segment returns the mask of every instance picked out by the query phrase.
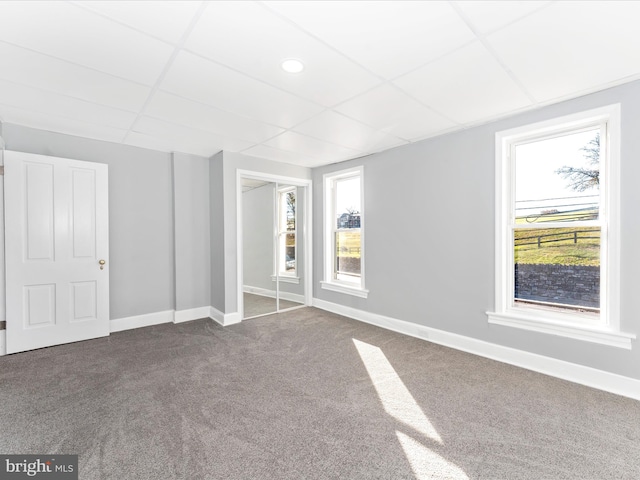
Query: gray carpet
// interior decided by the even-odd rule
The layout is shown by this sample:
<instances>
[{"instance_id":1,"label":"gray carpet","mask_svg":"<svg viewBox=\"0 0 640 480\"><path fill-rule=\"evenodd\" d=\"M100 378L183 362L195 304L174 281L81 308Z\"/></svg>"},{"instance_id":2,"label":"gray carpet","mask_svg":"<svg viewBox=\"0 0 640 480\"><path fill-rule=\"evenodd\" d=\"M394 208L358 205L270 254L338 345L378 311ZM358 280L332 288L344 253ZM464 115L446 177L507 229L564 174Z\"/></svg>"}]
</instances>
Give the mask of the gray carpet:
<instances>
[{"instance_id":1,"label":"gray carpet","mask_svg":"<svg viewBox=\"0 0 640 480\"><path fill-rule=\"evenodd\" d=\"M244 310L244 317L247 318L272 313L276 311L276 299L274 298L243 292ZM303 304L281 299L280 298L279 307L282 310L294 307L300 306Z\"/></svg>"},{"instance_id":2,"label":"gray carpet","mask_svg":"<svg viewBox=\"0 0 640 480\"><path fill-rule=\"evenodd\" d=\"M640 402L620 397L407 337L309 307L223 328L208 320L162 325L112 334L111 337L0 357L0 453L55 453L80 454L80 479L432 479L640 479Z\"/></svg>"}]
</instances>

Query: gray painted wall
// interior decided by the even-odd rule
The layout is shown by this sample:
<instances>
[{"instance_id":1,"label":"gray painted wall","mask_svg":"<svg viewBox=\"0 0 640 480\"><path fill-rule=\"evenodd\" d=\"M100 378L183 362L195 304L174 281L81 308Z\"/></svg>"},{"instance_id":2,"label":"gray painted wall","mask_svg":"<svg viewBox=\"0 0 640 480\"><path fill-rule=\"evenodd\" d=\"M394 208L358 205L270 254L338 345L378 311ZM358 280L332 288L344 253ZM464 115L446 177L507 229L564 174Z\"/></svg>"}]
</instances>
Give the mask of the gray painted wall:
<instances>
[{"instance_id":1,"label":"gray painted wall","mask_svg":"<svg viewBox=\"0 0 640 480\"><path fill-rule=\"evenodd\" d=\"M502 326L488 324L485 312L494 309L494 204L495 132L607 105L617 103L622 104L621 215L621 325L623 331L640 334L640 226L638 217L640 170L640 82L634 82L477 127L390 150L361 159L314 169L314 297L328 301L509 347L539 354L635 378L640 378L640 344L636 339L632 351ZM364 165L366 258L366 287L371 291L367 300L321 289L319 283L323 274L322 174L357 165ZM474 232L471 245L468 232Z\"/></svg>"},{"instance_id":2,"label":"gray painted wall","mask_svg":"<svg viewBox=\"0 0 640 480\"><path fill-rule=\"evenodd\" d=\"M210 159L209 164L209 190L210 212L210 274L211 288L210 295L211 305L220 312L225 313L225 260L224 243L225 239L224 228L224 219L225 215L224 200L223 152L219 152Z\"/></svg>"},{"instance_id":3,"label":"gray painted wall","mask_svg":"<svg viewBox=\"0 0 640 480\"><path fill-rule=\"evenodd\" d=\"M5 321L6 319L6 300L5 277L4 273L5 269L4 228L4 176L0 176L0 322ZM5 143L2 135L3 123L0 121L0 165L4 165L4 153Z\"/></svg>"},{"instance_id":4,"label":"gray painted wall","mask_svg":"<svg viewBox=\"0 0 640 480\"><path fill-rule=\"evenodd\" d=\"M243 282L245 286L261 288L268 290L275 290L275 284L272 280L274 256L274 228L273 224L275 183L271 183L242 193L243 219Z\"/></svg>"},{"instance_id":5,"label":"gray painted wall","mask_svg":"<svg viewBox=\"0 0 640 480\"><path fill-rule=\"evenodd\" d=\"M210 201L209 196L209 159L185 154L173 153L174 210L175 226L175 273L176 295L175 306L177 311L200 307L207 307L211 305Z\"/></svg>"},{"instance_id":6,"label":"gray painted wall","mask_svg":"<svg viewBox=\"0 0 640 480\"><path fill-rule=\"evenodd\" d=\"M111 319L120 318L174 309L175 284L174 267L173 193L172 182L171 155L150 150L34 129L5 123L3 129L3 135L8 150L26 152L108 164L109 168L110 309Z\"/></svg>"}]
</instances>

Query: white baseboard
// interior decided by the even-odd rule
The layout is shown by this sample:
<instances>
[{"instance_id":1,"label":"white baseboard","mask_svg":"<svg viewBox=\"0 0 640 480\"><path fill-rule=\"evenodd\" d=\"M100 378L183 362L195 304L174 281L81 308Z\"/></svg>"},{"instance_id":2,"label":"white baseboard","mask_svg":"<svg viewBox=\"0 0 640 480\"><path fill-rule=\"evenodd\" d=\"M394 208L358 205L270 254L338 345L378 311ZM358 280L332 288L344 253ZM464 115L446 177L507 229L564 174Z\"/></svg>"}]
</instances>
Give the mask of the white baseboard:
<instances>
[{"instance_id":1,"label":"white baseboard","mask_svg":"<svg viewBox=\"0 0 640 480\"><path fill-rule=\"evenodd\" d=\"M211 318L222 326L226 326L240 323L241 319L239 313L224 314L212 307L201 307L192 309L176 311L170 310L110 320L110 332L118 332L138 328L167 323L179 323L204 318ZM0 356L6 355L6 330L0 330Z\"/></svg>"},{"instance_id":2,"label":"white baseboard","mask_svg":"<svg viewBox=\"0 0 640 480\"><path fill-rule=\"evenodd\" d=\"M576 364L491 343L409 322L364 311L314 298L313 305L318 308L390 330L491 359L541 373L612 393L640 400L640 380L635 379Z\"/></svg>"},{"instance_id":3,"label":"white baseboard","mask_svg":"<svg viewBox=\"0 0 640 480\"><path fill-rule=\"evenodd\" d=\"M232 313L224 314L213 307L201 307L197 308L177 311L170 310L141 315L111 320L111 332L115 332L165 323L179 323L204 318L210 318L223 326L233 325L242 321L238 312Z\"/></svg>"},{"instance_id":4,"label":"white baseboard","mask_svg":"<svg viewBox=\"0 0 640 480\"><path fill-rule=\"evenodd\" d=\"M205 318L209 318L210 310L211 307L207 306L197 308L181 310L176 310L174 313L174 318L173 322L178 323L190 321Z\"/></svg>"},{"instance_id":5,"label":"white baseboard","mask_svg":"<svg viewBox=\"0 0 640 480\"><path fill-rule=\"evenodd\" d=\"M274 297L275 295L275 291L272 291L264 288L245 285L243 287L243 292L246 293L250 293L258 295L270 297Z\"/></svg>"},{"instance_id":6,"label":"white baseboard","mask_svg":"<svg viewBox=\"0 0 640 480\"><path fill-rule=\"evenodd\" d=\"M137 328L166 323L173 323L174 319L174 310L168 310L166 311L156 312L142 315L113 319L110 322L110 332L117 332Z\"/></svg>"},{"instance_id":7,"label":"white baseboard","mask_svg":"<svg viewBox=\"0 0 640 480\"><path fill-rule=\"evenodd\" d=\"M209 307L209 318L210 318L219 324L223 326L227 326L239 323L241 322L241 320L239 312L229 313L225 314L221 312L213 307Z\"/></svg>"},{"instance_id":8,"label":"white baseboard","mask_svg":"<svg viewBox=\"0 0 640 480\"><path fill-rule=\"evenodd\" d=\"M274 298L276 297L276 291L274 290L265 289L260 287L244 286L243 289L244 292L267 297ZM303 304L305 304L305 299L304 295L297 294L281 291L280 292L280 297L281 299Z\"/></svg>"}]
</instances>

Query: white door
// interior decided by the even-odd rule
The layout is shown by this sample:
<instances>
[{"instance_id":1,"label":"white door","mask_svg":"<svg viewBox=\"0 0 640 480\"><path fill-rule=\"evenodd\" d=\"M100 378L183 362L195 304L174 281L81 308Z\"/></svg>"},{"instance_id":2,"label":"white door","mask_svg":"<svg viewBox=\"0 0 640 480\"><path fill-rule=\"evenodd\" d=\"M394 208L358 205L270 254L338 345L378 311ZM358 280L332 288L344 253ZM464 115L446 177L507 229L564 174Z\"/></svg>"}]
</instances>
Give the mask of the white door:
<instances>
[{"instance_id":1,"label":"white door","mask_svg":"<svg viewBox=\"0 0 640 480\"><path fill-rule=\"evenodd\" d=\"M6 264L6 337L7 353L17 352L109 335L108 192L108 174L107 165L18 152L5 151L5 242Z\"/></svg>"}]
</instances>

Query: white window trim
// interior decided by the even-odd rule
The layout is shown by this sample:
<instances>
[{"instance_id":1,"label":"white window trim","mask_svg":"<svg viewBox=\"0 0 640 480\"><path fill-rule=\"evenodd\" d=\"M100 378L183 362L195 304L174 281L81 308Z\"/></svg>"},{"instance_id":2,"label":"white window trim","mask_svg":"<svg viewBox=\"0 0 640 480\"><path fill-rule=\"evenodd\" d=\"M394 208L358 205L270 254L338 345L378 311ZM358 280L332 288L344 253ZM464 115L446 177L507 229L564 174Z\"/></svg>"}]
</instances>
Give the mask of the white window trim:
<instances>
[{"instance_id":1,"label":"white window trim","mask_svg":"<svg viewBox=\"0 0 640 480\"><path fill-rule=\"evenodd\" d=\"M295 227L293 231L282 231L280 222L281 218L282 201L283 195L291 191L295 192L296 202L298 194L296 186L286 186L278 189L277 192L277 237L278 249L280 246L281 236L285 235L285 244L286 242L286 234L290 233L294 233L295 242L296 262L294 272L289 273L281 270L282 265L278 264L274 265L277 272L272 275L272 280L280 279L287 283L299 283L297 255L298 253L298 215L297 204L294 214L294 223ZM278 257L278 262L283 262L287 260L280 255Z\"/></svg>"},{"instance_id":2,"label":"white window trim","mask_svg":"<svg viewBox=\"0 0 640 480\"><path fill-rule=\"evenodd\" d=\"M366 299L369 292L365 287L365 225L366 221L364 197L364 166L360 166L323 175L324 241L324 280L320 282L321 288ZM333 278L333 263L335 256L334 250L335 246L332 238L333 228L333 205L334 201L332 184L336 180L356 175L360 178L360 212L361 216L360 231L361 247L360 286Z\"/></svg>"},{"instance_id":3,"label":"white window trim","mask_svg":"<svg viewBox=\"0 0 640 480\"><path fill-rule=\"evenodd\" d=\"M487 313L489 323L598 343L622 348L631 349L631 342L637 336L620 331L620 186L620 103L600 108L496 133L496 165L496 191L495 206L496 210L495 289L495 311ZM510 148L513 143L528 138L542 137L562 129L576 129L587 124L594 124L607 122L607 137L604 142L607 149L607 160L603 174L607 183L602 204L608 223L608 240L604 247L606 251L602 265L605 281L601 283L601 317L597 324L587 322L577 314L561 312L557 313L524 309L514 309L511 305L513 263L509 253L512 249L509 228L513 179L513 172L510 159Z\"/></svg>"},{"instance_id":4,"label":"white window trim","mask_svg":"<svg viewBox=\"0 0 640 480\"><path fill-rule=\"evenodd\" d=\"M281 282L286 283L299 284L300 280L299 276L295 276L281 273L277 276L275 275L271 275L271 278L274 282L278 280Z\"/></svg>"}]
</instances>

